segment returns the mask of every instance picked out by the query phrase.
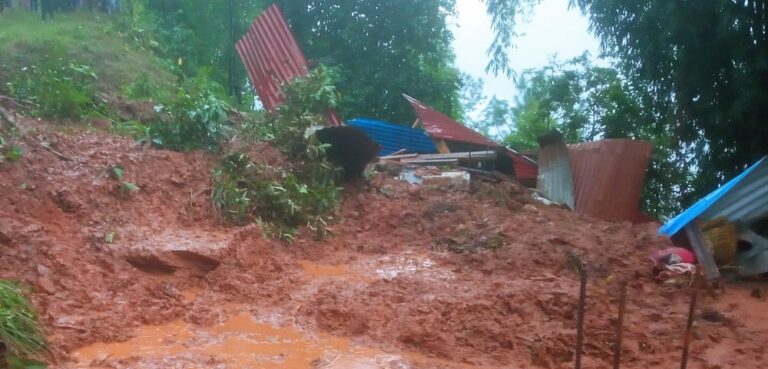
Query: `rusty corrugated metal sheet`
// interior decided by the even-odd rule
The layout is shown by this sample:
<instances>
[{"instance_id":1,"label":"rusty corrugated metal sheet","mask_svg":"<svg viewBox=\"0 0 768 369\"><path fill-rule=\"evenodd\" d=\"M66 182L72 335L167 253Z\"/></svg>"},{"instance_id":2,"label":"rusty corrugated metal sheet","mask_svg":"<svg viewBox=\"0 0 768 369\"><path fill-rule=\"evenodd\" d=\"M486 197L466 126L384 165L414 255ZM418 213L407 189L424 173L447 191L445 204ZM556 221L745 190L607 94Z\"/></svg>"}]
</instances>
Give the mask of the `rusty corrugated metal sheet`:
<instances>
[{"instance_id":1,"label":"rusty corrugated metal sheet","mask_svg":"<svg viewBox=\"0 0 768 369\"><path fill-rule=\"evenodd\" d=\"M298 77L307 75L309 71L308 63L304 55L278 6L274 4L269 7L252 23L247 32L236 44L237 51L244 64L255 89L265 109L269 111L273 110L284 101L280 87ZM328 118L333 125L340 125L340 120L335 111L329 111Z\"/></svg>"},{"instance_id":2,"label":"rusty corrugated metal sheet","mask_svg":"<svg viewBox=\"0 0 768 369\"><path fill-rule=\"evenodd\" d=\"M403 94L404 98L411 104L419 119L430 136L436 139L448 141L467 143L485 147L489 149L500 149L502 154L512 158L516 177L522 180L530 180L535 181L538 173L538 167L537 163L530 159L485 137L481 134L463 125L446 115L430 107L416 99L410 96Z\"/></svg>"},{"instance_id":3,"label":"rusty corrugated metal sheet","mask_svg":"<svg viewBox=\"0 0 768 369\"><path fill-rule=\"evenodd\" d=\"M554 131L539 138L539 143L541 147L539 155L539 165L537 185L537 189L545 194L549 199L558 203L567 205L571 209L575 208L573 175L568 147L559 132Z\"/></svg>"},{"instance_id":4,"label":"rusty corrugated metal sheet","mask_svg":"<svg viewBox=\"0 0 768 369\"><path fill-rule=\"evenodd\" d=\"M610 221L628 221L636 218L643 188L647 169L651 158L652 146L649 142L624 139L612 139L568 146L574 181L575 211Z\"/></svg>"},{"instance_id":5,"label":"rusty corrugated metal sheet","mask_svg":"<svg viewBox=\"0 0 768 369\"><path fill-rule=\"evenodd\" d=\"M273 4L266 10L253 22L248 31L236 44L236 48L244 64L259 97L266 110L272 110L284 101L280 90L281 85L290 81L297 77L307 75L309 71L307 61L278 6Z\"/></svg>"}]
</instances>

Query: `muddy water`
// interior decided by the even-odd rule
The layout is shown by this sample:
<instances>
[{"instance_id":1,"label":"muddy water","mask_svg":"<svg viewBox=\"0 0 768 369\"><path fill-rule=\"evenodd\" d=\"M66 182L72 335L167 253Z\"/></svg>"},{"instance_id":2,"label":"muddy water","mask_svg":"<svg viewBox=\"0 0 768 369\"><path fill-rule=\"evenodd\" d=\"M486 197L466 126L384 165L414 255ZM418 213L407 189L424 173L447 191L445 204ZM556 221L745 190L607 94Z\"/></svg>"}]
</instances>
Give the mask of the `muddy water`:
<instances>
[{"instance_id":1,"label":"muddy water","mask_svg":"<svg viewBox=\"0 0 768 369\"><path fill-rule=\"evenodd\" d=\"M376 349L355 345L348 339L320 333L307 332L295 327L281 327L266 323L254 317L241 305L231 305L223 308L229 313L227 320L209 327L203 327L179 321L159 326L142 326L135 330L132 339L118 343L101 343L81 348L71 354L76 363L74 368L126 367L139 367L148 369L173 367L184 368L210 368L214 367L260 369L284 368L303 369L409 369L416 363L431 368L467 368L471 366L455 364L413 353L390 354ZM438 275L433 261L416 255L406 255L396 258L387 258L375 261L372 265L326 265L304 260L299 262L305 275L311 280L321 281L331 279L350 280L367 283L380 279L386 279L405 274L418 274L427 277ZM197 287L181 293L185 300L192 301L203 291Z\"/></svg>"},{"instance_id":2,"label":"muddy water","mask_svg":"<svg viewBox=\"0 0 768 369\"><path fill-rule=\"evenodd\" d=\"M265 369L278 368L338 368L342 367L362 369L388 367L390 361L398 360L398 356L388 355L376 350L353 346L348 339L321 334L311 335L294 328L277 327L255 321L248 312L239 312L220 324L205 328L192 326L180 321L161 326L147 326L137 329L133 339L121 343L97 344L82 348L72 353L72 357L77 361L77 368L98 367L107 360L118 360L136 358L145 359L149 358L164 359L175 356L183 355L187 358L198 357L201 363L214 361L225 364L227 368L261 368Z\"/></svg>"}]
</instances>

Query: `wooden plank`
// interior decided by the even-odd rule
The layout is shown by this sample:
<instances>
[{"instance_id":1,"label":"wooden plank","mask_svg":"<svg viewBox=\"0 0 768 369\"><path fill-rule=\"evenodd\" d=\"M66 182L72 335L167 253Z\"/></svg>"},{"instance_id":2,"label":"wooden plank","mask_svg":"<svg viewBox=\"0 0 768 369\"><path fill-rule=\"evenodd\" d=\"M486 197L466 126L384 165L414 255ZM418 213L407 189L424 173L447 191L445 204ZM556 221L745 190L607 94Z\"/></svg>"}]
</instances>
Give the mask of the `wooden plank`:
<instances>
[{"instance_id":1,"label":"wooden plank","mask_svg":"<svg viewBox=\"0 0 768 369\"><path fill-rule=\"evenodd\" d=\"M492 160L497 157L497 153L494 151L476 151L474 152L463 152L443 154L423 154L418 156L418 158L423 159L443 159L448 158L464 160L476 160L480 161L487 160Z\"/></svg>"},{"instance_id":2,"label":"wooden plank","mask_svg":"<svg viewBox=\"0 0 768 369\"><path fill-rule=\"evenodd\" d=\"M400 162L407 164L428 165L458 165L459 162L458 159L453 159L449 158L445 159L431 159L427 160L421 159L415 158L417 159L405 159Z\"/></svg>"},{"instance_id":3,"label":"wooden plank","mask_svg":"<svg viewBox=\"0 0 768 369\"><path fill-rule=\"evenodd\" d=\"M686 233L690 241L699 264L703 266L704 270L704 276L709 282L720 278L720 273L713 256L707 244L706 238L703 234L698 224L695 221L688 224L685 228Z\"/></svg>"},{"instance_id":4,"label":"wooden plank","mask_svg":"<svg viewBox=\"0 0 768 369\"><path fill-rule=\"evenodd\" d=\"M447 144L444 140L434 140L435 145L439 153L443 154L447 154L451 152Z\"/></svg>"},{"instance_id":5,"label":"wooden plank","mask_svg":"<svg viewBox=\"0 0 768 369\"><path fill-rule=\"evenodd\" d=\"M385 160L398 160L406 158L414 158L419 156L419 154L404 154L400 155L391 155L380 157L380 159Z\"/></svg>"}]
</instances>

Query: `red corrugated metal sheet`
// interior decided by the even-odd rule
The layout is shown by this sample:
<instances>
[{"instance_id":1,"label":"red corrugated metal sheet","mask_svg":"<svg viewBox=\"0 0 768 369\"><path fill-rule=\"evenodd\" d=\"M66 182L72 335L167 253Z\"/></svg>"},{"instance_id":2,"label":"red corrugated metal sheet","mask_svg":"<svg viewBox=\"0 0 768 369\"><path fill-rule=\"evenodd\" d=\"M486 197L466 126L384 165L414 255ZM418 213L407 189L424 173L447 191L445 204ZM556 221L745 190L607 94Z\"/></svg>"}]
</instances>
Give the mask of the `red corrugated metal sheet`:
<instances>
[{"instance_id":1,"label":"red corrugated metal sheet","mask_svg":"<svg viewBox=\"0 0 768 369\"><path fill-rule=\"evenodd\" d=\"M260 99L266 110L272 110L284 101L280 89L281 85L290 81L297 77L306 75L309 69L306 59L287 24L278 5L272 5L255 20L241 40L236 44L236 48L243 62Z\"/></svg>"},{"instance_id":2,"label":"red corrugated metal sheet","mask_svg":"<svg viewBox=\"0 0 768 369\"><path fill-rule=\"evenodd\" d=\"M256 91L265 109L269 111L273 110L284 101L281 91L282 85L298 77L307 75L309 71L308 64L306 59L287 23L279 7L275 4L268 8L253 22L248 31L236 44L236 48L243 62ZM340 121L335 111L329 111L328 118L332 124L339 125Z\"/></svg>"},{"instance_id":3,"label":"red corrugated metal sheet","mask_svg":"<svg viewBox=\"0 0 768 369\"><path fill-rule=\"evenodd\" d=\"M526 181L533 181L531 186L535 186L535 182L537 178L538 174L538 164L532 160L522 155L511 149L505 148L505 154L513 158L514 162L515 173L518 179Z\"/></svg>"},{"instance_id":4,"label":"red corrugated metal sheet","mask_svg":"<svg viewBox=\"0 0 768 369\"><path fill-rule=\"evenodd\" d=\"M441 140L467 143L495 149L499 149L503 148L503 154L513 159L515 174L519 180L536 180L538 171L537 164L532 160L483 136L483 135L459 123L445 114L441 113L412 97L404 94L404 98L411 104L420 120L431 137Z\"/></svg>"},{"instance_id":5,"label":"red corrugated metal sheet","mask_svg":"<svg viewBox=\"0 0 768 369\"><path fill-rule=\"evenodd\" d=\"M403 95L413 107L419 119L422 123L426 131L434 138L449 141L463 142L486 146L490 148L500 147L500 145L488 139L479 133L457 122L443 113L439 112L408 95Z\"/></svg>"},{"instance_id":6,"label":"red corrugated metal sheet","mask_svg":"<svg viewBox=\"0 0 768 369\"><path fill-rule=\"evenodd\" d=\"M569 145L569 150L574 181L575 211L610 221L631 221L637 218L640 199L652 151L652 146L649 142L624 139L612 139L574 145Z\"/></svg>"}]
</instances>

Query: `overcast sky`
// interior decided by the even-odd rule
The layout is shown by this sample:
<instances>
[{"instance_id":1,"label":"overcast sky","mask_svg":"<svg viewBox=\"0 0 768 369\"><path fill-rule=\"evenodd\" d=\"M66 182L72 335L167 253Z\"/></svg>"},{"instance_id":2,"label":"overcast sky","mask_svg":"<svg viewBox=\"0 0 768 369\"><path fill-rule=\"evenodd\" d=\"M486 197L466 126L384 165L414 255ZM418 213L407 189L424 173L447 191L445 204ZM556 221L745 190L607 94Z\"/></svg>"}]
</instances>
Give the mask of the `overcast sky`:
<instances>
[{"instance_id":1,"label":"overcast sky","mask_svg":"<svg viewBox=\"0 0 768 369\"><path fill-rule=\"evenodd\" d=\"M518 32L521 36L517 41L517 48L511 51L510 56L513 69L519 73L526 69L545 66L555 53L559 59L568 59L579 55L585 50L589 50L596 57L599 51L599 41L588 32L588 20L576 9L568 10L568 0L544 0L535 8L535 13L528 22L518 24ZM489 59L486 55L486 51L493 38L493 34L490 28L490 19L481 0L457 0L458 18L453 22L454 44L458 69L476 78L481 77L485 82L485 94L513 101L516 93L514 82L502 76L487 75L484 71Z\"/></svg>"}]
</instances>

